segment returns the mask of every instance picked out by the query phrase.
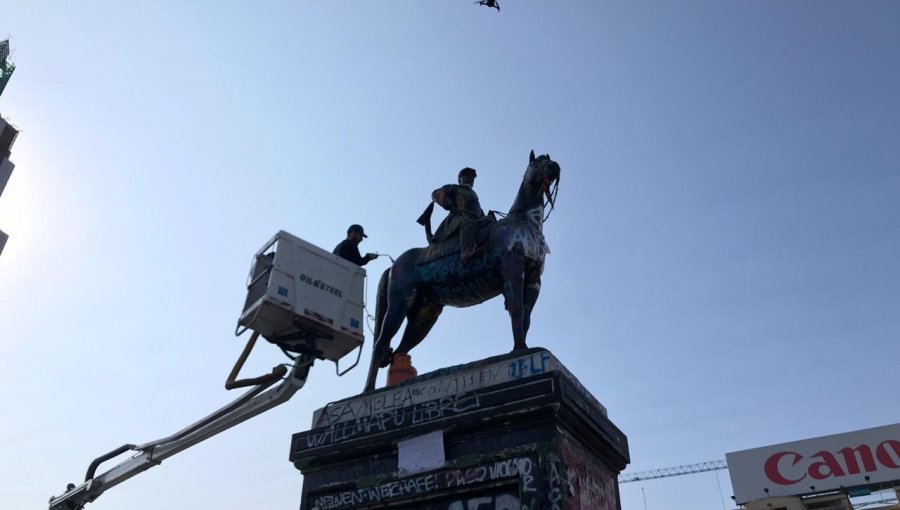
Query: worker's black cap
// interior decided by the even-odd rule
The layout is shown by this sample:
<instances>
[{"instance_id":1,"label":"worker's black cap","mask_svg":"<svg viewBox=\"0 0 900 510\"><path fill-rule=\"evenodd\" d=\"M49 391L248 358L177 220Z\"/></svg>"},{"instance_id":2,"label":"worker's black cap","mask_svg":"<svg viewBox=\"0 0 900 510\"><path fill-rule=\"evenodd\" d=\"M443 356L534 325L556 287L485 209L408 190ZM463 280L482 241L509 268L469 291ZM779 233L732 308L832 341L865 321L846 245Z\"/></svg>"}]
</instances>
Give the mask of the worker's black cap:
<instances>
[{"instance_id":1,"label":"worker's black cap","mask_svg":"<svg viewBox=\"0 0 900 510\"><path fill-rule=\"evenodd\" d=\"M353 224L348 228L347 233L348 234L353 233L351 232L357 231L361 234L363 238L367 238L367 236L364 232L364 230L362 226L358 224Z\"/></svg>"},{"instance_id":2,"label":"worker's black cap","mask_svg":"<svg viewBox=\"0 0 900 510\"><path fill-rule=\"evenodd\" d=\"M461 169L458 174L458 178L463 176L466 175L470 175L473 177L477 177L477 174L475 169L468 167L464 167L466 168Z\"/></svg>"}]
</instances>

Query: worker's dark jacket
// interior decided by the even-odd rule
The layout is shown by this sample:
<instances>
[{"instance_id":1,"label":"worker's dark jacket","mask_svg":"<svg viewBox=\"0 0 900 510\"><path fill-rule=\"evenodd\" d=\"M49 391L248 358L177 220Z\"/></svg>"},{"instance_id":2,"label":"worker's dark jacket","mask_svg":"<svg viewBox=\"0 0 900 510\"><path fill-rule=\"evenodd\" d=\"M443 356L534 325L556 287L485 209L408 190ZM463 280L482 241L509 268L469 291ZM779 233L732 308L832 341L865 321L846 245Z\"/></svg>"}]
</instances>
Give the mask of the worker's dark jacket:
<instances>
[{"instance_id":1,"label":"worker's dark jacket","mask_svg":"<svg viewBox=\"0 0 900 510\"><path fill-rule=\"evenodd\" d=\"M332 253L339 256L342 258L360 266L366 265L369 261L369 260L361 256L360 252L359 252L357 243L349 239L345 239L335 247Z\"/></svg>"},{"instance_id":2,"label":"worker's dark jacket","mask_svg":"<svg viewBox=\"0 0 900 510\"><path fill-rule=\"evenodd\" d=\"M437 228L434 234L434 242L448 238L457 233L462 226L485 216L476 193L471 187L462 185L448 184L434 191L432 195L432 200L450 213Z\"/></svg>"}]
</instances>

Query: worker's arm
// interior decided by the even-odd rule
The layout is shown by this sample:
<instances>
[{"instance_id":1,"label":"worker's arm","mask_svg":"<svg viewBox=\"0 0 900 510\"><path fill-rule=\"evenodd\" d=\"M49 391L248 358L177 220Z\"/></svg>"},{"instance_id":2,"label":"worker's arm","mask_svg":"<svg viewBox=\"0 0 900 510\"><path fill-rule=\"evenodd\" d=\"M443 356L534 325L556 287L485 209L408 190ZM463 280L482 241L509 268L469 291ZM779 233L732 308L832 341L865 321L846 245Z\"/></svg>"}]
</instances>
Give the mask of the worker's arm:
<instances>
[{"instance_id":1,"label":"worker's arm","mask_svg":"<svg viewBox=\"0 0 900 510\"><path fill-rule=\"evenodd\" d=\"M367 253L365 257L361 255L357 246L357 245L349 241L345 241L337 246L333 253L336 255L357 265L362 266L366 265L370 260L374 260L377 256L371 253Z\"/></svg>"}]
</instances>

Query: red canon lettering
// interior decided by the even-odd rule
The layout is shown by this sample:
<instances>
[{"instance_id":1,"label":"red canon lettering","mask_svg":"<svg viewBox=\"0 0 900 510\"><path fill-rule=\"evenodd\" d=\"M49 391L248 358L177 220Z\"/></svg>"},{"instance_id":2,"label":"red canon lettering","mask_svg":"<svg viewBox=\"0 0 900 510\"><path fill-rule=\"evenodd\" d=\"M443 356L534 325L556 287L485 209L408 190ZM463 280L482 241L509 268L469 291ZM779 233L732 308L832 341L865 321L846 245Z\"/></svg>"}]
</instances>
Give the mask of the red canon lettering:
<instances>
[{"instance_id":1,"label":"red canon lettering","mask_svg":"<svg viewBox=\"0 0 900 510\"><path fill-rule=\"evenodd\" d=\"M863 469L867 472L872 472L877 470L872 452L868 445L863 444L855 448L846 447L838 451L843 457L844 462L847 467L847 474L851 475L860 473L860 467L858 462L858 458L862 460Z\"/></svg>"},{"instance_id":2,"label":"red canon lettering","mask_svg":"<svg viewBox=\"0 0 900 510\"><path fill-rule=\"evenodd\" d=\"M874 455L872 449L869 445L863 444L856 447L844 447L835 453L825 450L821 450L807 457L793 451L782 451L769 456L764 465L764 472L768 479L777 485L790 485L799 483L808 476L816 480L822 480L860 474L863 470L868 473L878 471L880 465L889 469L900 469L900 440L889 439L882 442L875 448ZM781 470L786 457L791 463L783 467L795 467L802 463L803 465L791 471L804 473L799 478L791 479Z\"/></svg>"},{"instance_id":3,"label":"red canon lettering","mask_svg":"<svg viewBox=\"0 0 900 510\"><path fill-rule=\"evenodd\" d=\"M797 483L803 480L806 476L806 474L795 480L787 479L779 470L779 464L782 458L789 456L794 457L791 466L796 466L803 458L799 453L788 451L775 453L766 460L764 470L767 477L773 482L780 485L789 485Z\"/></svg>"},{"instance_id":4,"label":"red canon lettering","mask_svg":"<svg viewBox=\"0 0 900 510\"><path fill-rule=\"evenodd\" d=\"M825 450L813 454L812 458L818 457L821 461L815 462L810 465L808 469L808 474L813 478L817 480L822 480L832 476L846 476L834 455Z\"/></svg>"},{"instance_id":5,"label":"red canon lettering","mask_svg":"<svg viewBox=\"0 0 900 510\"><path fill-rule=\"evenodd\" d=\"M886 467L894 469L900 468L900 441L890 439L880 443L876 449L876 456L879 462Z\"/></svg>"}]
</instances>

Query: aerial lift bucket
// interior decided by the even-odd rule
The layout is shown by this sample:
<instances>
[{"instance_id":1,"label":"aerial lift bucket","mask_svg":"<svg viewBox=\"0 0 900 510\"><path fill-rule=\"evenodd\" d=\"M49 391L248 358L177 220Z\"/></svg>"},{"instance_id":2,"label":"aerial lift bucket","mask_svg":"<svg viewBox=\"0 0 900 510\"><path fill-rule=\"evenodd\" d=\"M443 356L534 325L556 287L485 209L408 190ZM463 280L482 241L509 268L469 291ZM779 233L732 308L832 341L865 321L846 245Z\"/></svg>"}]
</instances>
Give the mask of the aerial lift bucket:
<instances>
[{"instance_id":1,"label":"aerial lift bucket","mask_svg":"<svg viewBox=\"0 0 900 510\"><path fill-rule=\"evenodd\" d=\"M364 338L363 334L365 270L354 264L284 231L280 231L256 253L248 278L246 301L235 331L238 336L250 329L283 350L287 354L307 354L316 358L334 361L338 375L343 375L359 363ZM356 363L341 371L337 361L357 349ZM256 339L252 336L244 353L248 353Z\"/></svg>"}]
</instances>

